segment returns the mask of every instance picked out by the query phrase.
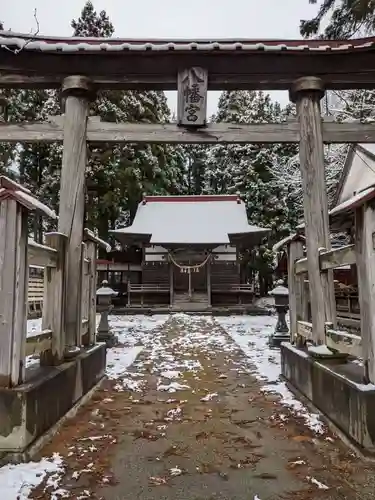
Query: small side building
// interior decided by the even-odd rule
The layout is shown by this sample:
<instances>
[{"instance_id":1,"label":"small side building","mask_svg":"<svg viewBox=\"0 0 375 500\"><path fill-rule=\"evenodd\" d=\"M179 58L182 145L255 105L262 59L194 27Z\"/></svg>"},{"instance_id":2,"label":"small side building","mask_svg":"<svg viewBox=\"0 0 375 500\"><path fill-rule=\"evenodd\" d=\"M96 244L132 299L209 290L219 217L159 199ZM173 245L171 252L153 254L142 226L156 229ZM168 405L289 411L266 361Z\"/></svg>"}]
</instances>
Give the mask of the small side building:
<instances>
[{"instance_id":1,"label":"small side building","mask_svg":"<svg viewBox=\"0 0 375 500\"><path fill-rule=\"evenodd\" d=\"M375 144L357 144L351 146L348 153L335 197L334 206L330 212L330 220L331 230L336 233L345 233L348 238L348 243L354 243L355 229L355 208L366 201L372 200L375 196ZM349 326L353 326L353 320L359 323L360 315L357 264L353 264L335 269L337 282L336 287L336 293L337 313L339 317L348 318L346 322Z\"/></svg>"},{"instance_id":2,"label":"small side building","mask_svg":"<svg viewBox=\"0 0 375 500\"><path fill-rule=\"evenodd\" d=\"M217 306L243 305L252 303L254 294L253 283L243 283L240 258L241 249L257 246L270 230L248 224L245 205L237 195L204 195L200 196L145 196L139 205L132 225L112 232L125 251L130 248L140 248L142 253L141 268L139 278L129 278L127 283L126 306L132 306L155 307L166 306L175 310L205 310Z\"/></svg>"}]
</instances>

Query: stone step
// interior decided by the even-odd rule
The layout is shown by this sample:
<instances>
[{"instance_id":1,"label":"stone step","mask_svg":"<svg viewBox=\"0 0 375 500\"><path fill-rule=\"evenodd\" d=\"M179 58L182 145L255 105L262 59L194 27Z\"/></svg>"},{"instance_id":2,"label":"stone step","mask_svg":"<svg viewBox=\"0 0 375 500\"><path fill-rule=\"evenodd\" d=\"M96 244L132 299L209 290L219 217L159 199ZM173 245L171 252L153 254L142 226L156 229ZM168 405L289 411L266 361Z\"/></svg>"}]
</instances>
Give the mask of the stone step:
<instances>
[{"instance_id":1,"label":"stone step","mask_svg":"<svg viewBox=\"0 0 375 500\"><path fill-rule=\"evenodd\" d=\"M193 294L191 298L190 298L188 294L176 294L174 297L173 302L174 304L187 303L191 303L208 304L208 299L207 294Z\"/></svg>"},{"instance_id":2,"label":"stone step","mask_svg":"<svg viewBox=\"0 0 375 500\"><path fill-rule=\"evenodd\" d=\"M197 303L188 302L184 303L173 304L172 308L173 313L174 312L187 311L207 311L211 309L207 304Z\"/></svg>"}]
</instances>

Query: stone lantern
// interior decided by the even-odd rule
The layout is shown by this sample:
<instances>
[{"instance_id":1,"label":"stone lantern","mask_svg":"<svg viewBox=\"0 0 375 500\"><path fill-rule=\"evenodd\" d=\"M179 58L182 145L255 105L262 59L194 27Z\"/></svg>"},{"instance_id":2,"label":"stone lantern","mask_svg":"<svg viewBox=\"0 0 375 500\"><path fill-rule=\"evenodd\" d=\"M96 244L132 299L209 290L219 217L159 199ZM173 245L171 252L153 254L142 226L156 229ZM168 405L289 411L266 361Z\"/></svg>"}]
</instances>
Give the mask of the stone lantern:
<instances>
[{"instance_id":1,"label":"stone lantern","mask_svg":"<svg viewBox=\"0 0 375 500\"><path fill-rule=\"evenodd\" d=\"M101 287L97 290L96 294L98 301L97 310L101 315L100 321L96 337L98 342L105 342L108 347L112 347L117 344L118 340L117 338L111 331L108 320L108 316L113 307L112 302L112 298L118 295L118 293L108 286L108 281L104 280Z\"/></svg>"},{"instance_id":2,"label":"stone lantern","mask_svg":"<svg viewBox=\"0 0 375 500\"><path fill-rule=\"evenodd\" d=\"M269 337L269 345L272 347L279 347L282 342L286 341L290 341L290 335L288 327L286 321L285 316L288 311L289 307L289 292L287 288L283 285L283 281L281 280L276 282L276 287L268 294L274 297L275 302L274 306L278 315L277 323L274 334Z\"/></svg>"}]
</instances>

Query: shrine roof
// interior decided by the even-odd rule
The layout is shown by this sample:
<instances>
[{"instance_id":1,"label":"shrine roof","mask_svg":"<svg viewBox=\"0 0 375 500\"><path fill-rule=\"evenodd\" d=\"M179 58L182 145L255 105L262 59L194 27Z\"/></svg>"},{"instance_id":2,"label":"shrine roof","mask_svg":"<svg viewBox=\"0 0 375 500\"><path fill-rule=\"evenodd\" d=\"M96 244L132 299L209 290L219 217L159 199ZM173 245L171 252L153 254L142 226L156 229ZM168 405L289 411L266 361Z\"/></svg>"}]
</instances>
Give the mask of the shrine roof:
<instances>
[{"instance_id":1,"label":"shrine roof","mask_svg":"<svg viewBox=\"0 0 375 500\"><path fill-rule=\"evenodd\" d=\"M126 228L112 231L116 238L124 244L141 243L171 247L190 245L213 247L223 244L257 244L270 230L248 224L245 204L235 195L201 196L146 196L139 205L133 224Z\"/></svg>"},{"instance_id":2,"label":"shrine roof","mask_svg":"<svg viewBox=\"0 0 375 500\"><path fill-rule=\"evenodd\" d=\"M30 51L67 52L88 51L92 52L103 51L192 51L196 50L211 51L221 50L226 51L284 51L324 51L351 50L371 47L375 46L375 37L363 38L349 40L331 40L317 39L307 40L249 39L236 38L226 39L140 39L81 37L57 37L35 36L8 31L0 31L0 46L16 49Z\"/></svg>"}]
</instances>

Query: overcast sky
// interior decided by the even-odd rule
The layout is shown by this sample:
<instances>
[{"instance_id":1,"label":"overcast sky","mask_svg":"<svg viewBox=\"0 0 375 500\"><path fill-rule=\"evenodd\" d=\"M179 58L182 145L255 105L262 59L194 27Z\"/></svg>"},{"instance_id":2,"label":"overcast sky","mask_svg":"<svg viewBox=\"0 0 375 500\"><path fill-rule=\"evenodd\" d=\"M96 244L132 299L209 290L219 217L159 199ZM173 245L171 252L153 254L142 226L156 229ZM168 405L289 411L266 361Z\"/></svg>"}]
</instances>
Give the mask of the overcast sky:
<instances>
[{"instance_id":1,"label":"overcast sky","mask_svg":"<svg viewBox=\"0 0 375 500\"><path fill-rule=\"evenodd\" d=\"M307 19L316 13L317 7L309 4L308 0L134 0L92 0L97 11L104 9L116 27L115 36L126 38L249 38L265 39L269 38L288 39L299 38L299 27L300 19ZM37 9L37 16L40 27L40 34L52 36L69 36L73 33L70 24L71 20L78 17L86 0L27 0L7 1L3 0L0 7L0 19L4 24L5 29L26 33L35 32L34 9ZM219 92L210 92L208 102L208 116L215 112ZM275 92L273 96L285 105L288 100L287 92ZM176 97L174 92L167 92L172 110L176 108Z\"/></svg>"}]
</instances>

